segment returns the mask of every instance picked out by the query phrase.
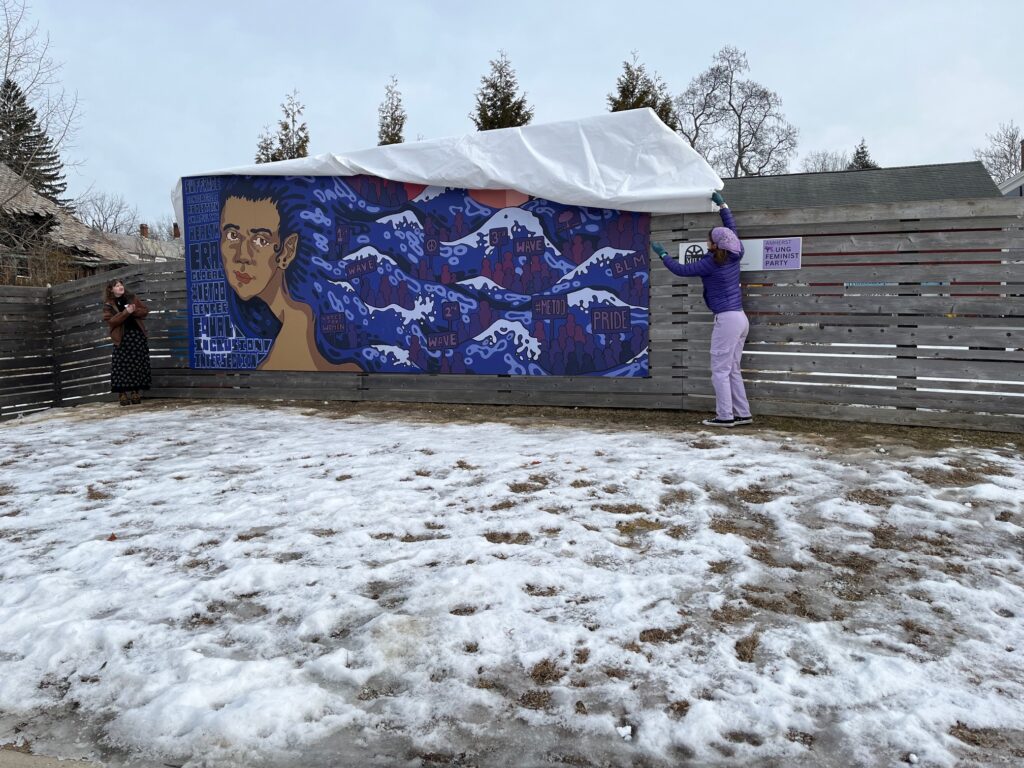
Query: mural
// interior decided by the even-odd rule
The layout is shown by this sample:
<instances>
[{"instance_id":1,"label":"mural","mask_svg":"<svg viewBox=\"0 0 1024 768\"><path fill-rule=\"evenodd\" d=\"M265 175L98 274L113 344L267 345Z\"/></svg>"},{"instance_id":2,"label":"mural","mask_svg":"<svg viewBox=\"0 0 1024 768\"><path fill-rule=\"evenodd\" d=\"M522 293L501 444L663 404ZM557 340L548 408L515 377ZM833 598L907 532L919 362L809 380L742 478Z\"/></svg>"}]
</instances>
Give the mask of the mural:
<instances>
[{"instance_id":1,"label":"mural","mask_svg":"<svg viewBox=\"0 0 1024 768\"><path fill-rule=\"evenodd\" d=\"M513 192L473 191L397 183L373 177L212 176L183 179L191 367L203 369L546 375L648 376L649 214L567 206Z\"/></svg>"}]
</instances>

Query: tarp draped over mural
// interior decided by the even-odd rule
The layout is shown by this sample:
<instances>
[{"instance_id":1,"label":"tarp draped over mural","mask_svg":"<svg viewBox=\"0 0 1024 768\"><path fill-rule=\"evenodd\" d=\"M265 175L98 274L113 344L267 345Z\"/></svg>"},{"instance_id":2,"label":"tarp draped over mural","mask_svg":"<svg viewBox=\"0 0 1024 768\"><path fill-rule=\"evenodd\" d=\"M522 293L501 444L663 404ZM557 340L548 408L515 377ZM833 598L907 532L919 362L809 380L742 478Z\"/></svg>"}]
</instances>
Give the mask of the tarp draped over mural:
<instances>
[{"instance_id":1,"label":"tarp draped over mural","mask_svg":"<svg viewBox=\"0 0 1024 768\"><path fill-rule=\"evenodd\" d=\"M646 376L648 372L649 216L643 213L562 205L512 192L485 192L401 183L368 176L331 177L233 176L188 177L183 183L192 368L542 375Z\"/></svg>"},{"instance_id":2,"label":"tarp draped over mural","mask_svg":"<svg viewBox=\"0 0 1024 768\"><path fill-rule=\"evenodd\" d=\"M723 184L707 163L648 108L576 120L527 126L232 169L183 178L171 193L178 221L184 222L188 271L191 364L194 368L543 375L643 376L648 374L649 213L711 211L709 194Z\"/></svg>"}]
</instances>

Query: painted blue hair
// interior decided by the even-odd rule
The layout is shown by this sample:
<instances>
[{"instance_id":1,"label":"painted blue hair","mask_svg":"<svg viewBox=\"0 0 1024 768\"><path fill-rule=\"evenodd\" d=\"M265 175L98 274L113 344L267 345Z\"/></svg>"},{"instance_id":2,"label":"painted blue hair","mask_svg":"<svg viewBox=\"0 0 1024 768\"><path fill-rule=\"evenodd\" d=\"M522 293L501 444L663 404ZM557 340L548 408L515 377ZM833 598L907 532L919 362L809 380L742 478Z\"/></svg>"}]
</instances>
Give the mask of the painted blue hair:
<instances>
[{"instance_id":1,"label":"painted blue hair","mask_svg":"<svg viewBox=\"0 0 1024 768\"><path fill-rule=\"evenodd\" d=\"M331 206L323 194L324 179L315 177L249 176L228 176L220 190L220 208L222 212L227 199L234 198L253 202L268 200L276 207L280 218L279 236L282 243L293 234L298 236L295 257L285 271L284 284L291 299L311 305L315 317L325 310L324 281L331 276L328 262L335 231L336 204ZM227 293L229 314L239 329L246 337L275 339L282 325L263 301L255 298L244 302L230 289ZM332 363L344 362L337 352L330 352L318 327L315 333L317 348Z\"/></svg>"}]
</instances>

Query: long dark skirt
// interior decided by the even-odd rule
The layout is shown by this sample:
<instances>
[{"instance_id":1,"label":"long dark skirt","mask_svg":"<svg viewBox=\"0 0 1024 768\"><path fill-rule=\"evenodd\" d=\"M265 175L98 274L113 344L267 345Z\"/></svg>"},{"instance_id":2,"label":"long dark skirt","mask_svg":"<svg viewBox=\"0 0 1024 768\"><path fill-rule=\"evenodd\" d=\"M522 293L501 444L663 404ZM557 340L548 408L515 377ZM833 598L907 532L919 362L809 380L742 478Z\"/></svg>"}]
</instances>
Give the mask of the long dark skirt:
<instances>
[{"instance_id":1,"label":"long dark skirt","mask_svg":"<svg viewBox=\"0 0 1024 768\"><path fill-rule=\"evenodd\" d=\"M114 347L112 355L111 378L111 392L131 392L151 389L151 373L148 343L146 338L138 328L126 328L120 345Z\"/></svg>"}]
</instances>

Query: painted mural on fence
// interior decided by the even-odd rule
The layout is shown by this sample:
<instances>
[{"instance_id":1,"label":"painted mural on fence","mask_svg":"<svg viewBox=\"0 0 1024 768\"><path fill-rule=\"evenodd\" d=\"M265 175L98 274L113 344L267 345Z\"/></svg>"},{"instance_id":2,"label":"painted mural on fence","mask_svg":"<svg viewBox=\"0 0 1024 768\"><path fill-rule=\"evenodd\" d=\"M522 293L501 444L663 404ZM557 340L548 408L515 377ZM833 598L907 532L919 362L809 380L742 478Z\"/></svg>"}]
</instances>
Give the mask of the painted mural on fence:
<instances>
[{"instance_id":1,"label":"painted mural on fence","mask_svg":"<svg viewBox=\"0 0 1024 768\"><path fill-rule=\"evenodd\" d=\"M511 192L480 192L397 183L373 177L276 177L216 176L183 179L191 365L199 369L328 370L374 372L539 375L644 376L648 375L649 221L648 214L568 206Z\"/></svg>"}]
</instances>

